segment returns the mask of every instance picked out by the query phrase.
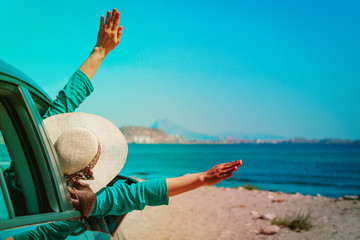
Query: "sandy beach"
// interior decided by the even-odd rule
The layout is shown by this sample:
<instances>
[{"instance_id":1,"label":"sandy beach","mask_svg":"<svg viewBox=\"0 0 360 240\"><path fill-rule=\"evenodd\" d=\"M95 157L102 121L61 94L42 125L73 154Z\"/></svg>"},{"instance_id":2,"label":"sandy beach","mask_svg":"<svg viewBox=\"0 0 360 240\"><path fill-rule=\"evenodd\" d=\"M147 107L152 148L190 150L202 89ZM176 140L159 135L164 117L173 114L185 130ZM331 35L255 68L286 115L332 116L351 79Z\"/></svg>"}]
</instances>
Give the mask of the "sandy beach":
<instances>
[{"instance_id":1,"label":"sandy beach","mask_svg":"<svg viewBox=\"0 0 360 240\"><path fill-rule=\"evenodd\" d=\"M168 206L147 207L142 211L133 211L126 216L121 227L127 239L132 240L157 239L155 240L200 239L275 239L360 239L360 200L345 200L298 194L289 194L256 190L246 190L242 187L236 188L224 188L208 186L171 198ZM276 233L272 235L265 235L260 232L271 225L271 221L265 218L292 216L302 213L307 214L310 210L311 220L314 226L311 230L298 232L283 227Z\"/></svg>"}]
</instances>

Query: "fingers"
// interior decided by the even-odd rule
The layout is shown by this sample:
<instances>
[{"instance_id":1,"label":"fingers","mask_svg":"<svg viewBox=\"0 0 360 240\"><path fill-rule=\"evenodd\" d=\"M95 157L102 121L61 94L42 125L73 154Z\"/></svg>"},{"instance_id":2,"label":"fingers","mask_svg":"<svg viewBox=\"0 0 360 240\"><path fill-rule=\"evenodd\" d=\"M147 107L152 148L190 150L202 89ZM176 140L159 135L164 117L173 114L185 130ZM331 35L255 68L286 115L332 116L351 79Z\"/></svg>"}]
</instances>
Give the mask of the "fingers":
<instances>
[{"instance_id":1,"label":"fingers","mask_svg":"<svg viewBox=\"0 0 360 240\"><path fill-rule=\"evenodd\" d=\"M122 34L123 27L122 26L118 28L117 33L117 38L120 42L120 38Z\"/></svg>"},{"instance_id":2,"label":"fingers","mask_svg":"<svg viewBox=\"0 0 360 240\"><path fill-rule=\"evenodd\" d=\"M242 164L242 160L239 160L229 163L230 166L241 166Z\"/></svg>"},{"instance_id":3,"label":"fingers","mask_svg":"<svg viewBox=\"0 0 360 240\"><path fill-rule=\"evenodd\" d=\"M118 29L120 21L120 13L114 8L112 12L112 13L109 11L107 11L106 21L105 22L105 26L107 29L116 30L118 31L118 35L119 34L119 30ZM103 23L103 18L102 21ZM102 24L101 26L103 26Z\"/></svg>"},{"instance_id":4,"label":"fingers","mask_svg":"<svg viewBox=\"0 0 360 240\"><path fill-rule=\"evenodd\" d=\"M114 19L114 23L112 27L112 30L114 30L118 29L119 24L120 20L120 14L121 13L117 12L116 11Z\"/></svg>"},{"instance_id":5,"label":"fingers","mask_svg":"<svg viewBox=\"0 0 360 240\"><path fill-rule=\"evenodd\" d=\"M242 160L239 160L229 163L233 166L241 166L242 164Z\"/></svg>"},{"instance_id":6,"label":"fingers","mask_svg":"<svg viewBox=\"0 0 360 240\"><path fill-rule=\"evenodd\" d=\"M236 171L238 168L238 167L242 165L242 161L240 160L238 160L230 163L222 164L220 172L219 172L218 176L222 178L224 176L232 175L232 173Z\"/></svg>"},{"instance_id":7,"label":"fingers","mask_svg":"<svg viewBox=\"0 0 360 240\"><path fill-rule=\"evenodd\" d=\"M101 15L100 20L100 28L101 30L104 26L104 17L105 16Z\"/></svg>"},{"instance_id":8,"label":"fingers","mask_svg":"<svg viewBox=\"0 0 360 240\"><path fill-rule=\"evenodd\" d=\"M238 167L242 165L242 160L238 160L233 162L227 163L226 162L223 166L223 169L227 169L235 167Z\"/></svg>"},{"instance_id":9,"label":"fingers","mask_svg":"<svg viewBox=\"0 0 360 240\"><path fill-rule=\"evenodd\" d=\"M115 17L117 10L114 8L112 12L111 18L109 22L108 28L112 29L114 24L115 18Z\"/></svg>"},{"instance_id":10,"label":"fingers","mask_svg":"<svg viewBox=\"0 0 360 240\"><path fill-rule=\"evenodd\" d=\"M111 13L110 11L107 11L107 14L105 22L105 27L108 27L110 21L110 17Z\"/></svg>"},{"instance_id":11,"label":"fingers","mask_svg":"<svg viewBox=\"0 0 360 240\"><path fill-rule=\"evenodd\" d=\"M233 166L235 167L223 169L220 173L220 175L224 174L228 174L233 172L237 170L239 168L237 166Z\"/></svg>"}]
</instances>

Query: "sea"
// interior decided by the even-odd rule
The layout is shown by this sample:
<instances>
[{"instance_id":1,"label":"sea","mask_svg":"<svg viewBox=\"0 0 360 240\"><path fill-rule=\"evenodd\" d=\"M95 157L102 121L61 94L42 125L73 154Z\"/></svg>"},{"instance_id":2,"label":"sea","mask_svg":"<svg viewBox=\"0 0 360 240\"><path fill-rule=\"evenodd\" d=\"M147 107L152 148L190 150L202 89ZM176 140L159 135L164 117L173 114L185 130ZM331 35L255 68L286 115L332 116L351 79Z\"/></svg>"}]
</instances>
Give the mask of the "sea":
<instances>
[{"instance_id":1,"label":"sea","mask_svg":"<svg viewBox=\"0 0 360 240\"><path fill-rule=\"evenodd\" d=\"M256 187L261 190L278 191L289 193L300 193L304 195L315 195L319 194L326 197L336 198L346 195L358 196L360 192L360 145L338 144L230 144L129 144L127 160L120 174L127 176L131 176L143 179L153 179L161 177L175 177L207 170L216 164L234 161L240 159L244 163L233 175L232 177L221 182L215 186L234 188L248 184ZM9 165L5 145L0 144L0 166L4 168Z\"/></svg>"},{"instance_id":2,"label":"sea","mask_svg":"<svg viewBox=\"0 0 360 240\"><path fill-rule=\"evenodd\" d=\"M210 144L186 144L182 145L172 144L147 145L143 144L129 144L128 157L121 174L146 179L151 179L161 177L174 177L206 170L217 164L241 159L243 164L230 178L221 182L215 186L234 188L248 184L256 187L261 190L278 191L289 193L300 193L306 195L319 195L335 198L347 195L359 196L360 192L360 145L312 144Z\"/></svg>"}]
</instances>

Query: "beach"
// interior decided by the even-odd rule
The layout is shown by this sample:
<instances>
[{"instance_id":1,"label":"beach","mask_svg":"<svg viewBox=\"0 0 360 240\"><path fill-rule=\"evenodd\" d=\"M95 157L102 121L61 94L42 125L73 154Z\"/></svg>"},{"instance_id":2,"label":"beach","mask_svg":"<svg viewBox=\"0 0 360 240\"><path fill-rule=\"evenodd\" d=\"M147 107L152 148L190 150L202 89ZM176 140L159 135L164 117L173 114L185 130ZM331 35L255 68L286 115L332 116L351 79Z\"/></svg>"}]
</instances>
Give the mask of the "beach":
<instances>
[{"instance_id":1,"label":"beach","mask_svg":"<svg viewBox=\"0 0 360 240\"><path fill-rule=\"evenodd\" d=\"M134 211L128 214L121 225L125 237L130 240L145 239L169 240L186 239L256 239L360 239L360 200L345 200L341 198L336 199L317 196L303 195L299 193L295 194L288 194L280 192L253 190L247 190L242 187L230 188L207 186L171 198L168 206L147 207L142 211ZM271 235L264 234L269 228L273 217L295 216L300 213L305 214L310 213L311 223L315 226L308 231L293 231L288 228L282 227L278 229L271 227L278 231Z\"/></svg>"}]
</instances>

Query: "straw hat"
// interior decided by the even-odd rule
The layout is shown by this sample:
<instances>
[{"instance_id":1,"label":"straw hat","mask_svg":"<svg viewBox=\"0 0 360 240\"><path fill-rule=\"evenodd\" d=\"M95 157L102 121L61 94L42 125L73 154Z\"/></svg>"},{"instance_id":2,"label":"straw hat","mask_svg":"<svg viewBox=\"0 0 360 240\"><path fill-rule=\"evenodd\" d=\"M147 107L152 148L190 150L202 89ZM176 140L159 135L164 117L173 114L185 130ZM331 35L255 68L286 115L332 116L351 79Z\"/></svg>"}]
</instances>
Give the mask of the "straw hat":
<instances>
[{"instance_id":1,"label":"straw hat","mask_svg":"<svg viewBox=\"0 0 360 240\"><path fill-rule=\"evenodd\" d=\"M71 182L76 180L88 184L95 193L108 184L121 170L126 160L128 149L126 139L117 127L109 121L102 117L96 115L84 113L65 113L46 118L43 122L46 128L51 141L55 148L63 171L65 175L66 180Z\"/></svg>"}]
</instances>

